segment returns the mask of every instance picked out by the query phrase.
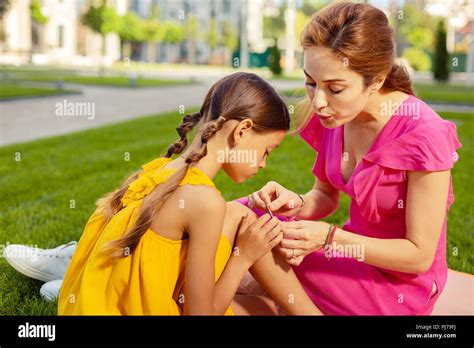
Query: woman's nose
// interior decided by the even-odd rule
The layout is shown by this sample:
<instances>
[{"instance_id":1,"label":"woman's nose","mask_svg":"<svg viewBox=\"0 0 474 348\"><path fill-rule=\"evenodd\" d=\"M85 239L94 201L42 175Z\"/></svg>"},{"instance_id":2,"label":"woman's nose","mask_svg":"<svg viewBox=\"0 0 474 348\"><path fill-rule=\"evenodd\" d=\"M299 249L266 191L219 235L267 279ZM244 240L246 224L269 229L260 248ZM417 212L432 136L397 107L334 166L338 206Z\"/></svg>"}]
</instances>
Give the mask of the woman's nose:
<instances>
[{"instance_id":1,"label":"woman's nose","mask_svg":"<svg viewBox=\"0 0 474 348\"><path fill-rule=\"evenodd\" d=\"M327 101L326 97L324 93L320 88L316 88L314 94L314 96L312 100L312 105L315 111L319 113L323 109L327 107Z\"/></svg>"}]
</instances>

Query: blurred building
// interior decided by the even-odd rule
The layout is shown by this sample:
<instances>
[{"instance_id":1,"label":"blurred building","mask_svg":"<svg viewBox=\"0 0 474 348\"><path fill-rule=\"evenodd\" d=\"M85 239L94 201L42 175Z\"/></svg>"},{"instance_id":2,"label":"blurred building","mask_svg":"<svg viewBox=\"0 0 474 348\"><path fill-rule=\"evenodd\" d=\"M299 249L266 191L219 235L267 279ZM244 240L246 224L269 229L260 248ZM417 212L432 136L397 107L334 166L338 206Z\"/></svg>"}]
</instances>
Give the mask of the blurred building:
<instances>
[{"instance_id":1,"label":"blurred building","mask_svg":"<svg viewBox=\"0 0 474 348\"><path fill-rule=\"evenodd\" d=\"M121 59L120 40L117 34L113 33L106 35L105 56L102 58L102 37L81 23L80 18L93 0L39 0L42 14L47 17L46 23L40 24L32 20L30 8L31 0L13 0L11 5L3 20L6 39L2 46L1 57L2 62L12 64L22 64L30 62L34 64L51 64L96 65L102 60L107 64ZM120 16L132 10L141 18L150 18L154 5L160 8L160 22L172 20L183 26L191 14L197 20L199 40L192 40L188 37L179 45L152 44L142 43L135 46L132 59L146 61L149 49L156 49L156 62L168 62L172 58L176 60L192 57L192 63L208 63L211 55L211 50L204 36L209 31L212 18L217 22L217 31L221 34L227 22L235 31L236 37L242 39L243 32L250 49L261 49L263 42L263 0L107 0L108 6L114 7ZM219 61L225 58L225 50L221 47L212 50L212 56Z\"/></svg>"},{"instance_id":2,"label":"blurred building","mask_svg":"<svg viewBox=\"0 0 474 348\"><path fill-rule=\"evenodd\" d=\"M102 57L102 37L80 23L80 16L86 8L87 2L82 0L40 0L41 13L48 19L43 25L31 19L30 0L14 0L4 18L4 30L7 38L3 44L1 58L4 63L23 64L29 62L36 64L48 64L52 63L84 65L98 64L102 58L107 64L120 58L120 43L116 34L110 34L106 36L106 42L105 57ZM125 13L126 7L126 0L110 0L110 5L115 7L119 13Z\"/></svg>"},{"instance_id":3,"label":"blurred building","mask_svg":"<svg viewBox=\"0 0 474 348\"><path fill-rule=\"evenodd\" d=\"M188 37L181 45L172 47L161 44L148 47L147 43L142 44L142 49L135 58L139 60L146 60L148 49L155 49L157 61L165 62L170 61L171 57L191 58L191 63L205 64L211 59L215 59L213 63L222 64L226 51L221 46L214 49L210 47L205 37L211 28L211 20L215 21L218 35L223 35L224 27L227 23L234 29L237 39L244 34L250 50L256 50L261 49L263 43L263 0L141 0L130 0L130 9L137 13L141 18L147 18L152 12L153 6L158 6L160 14L160 22L174 20L184 27L190 16L194 17L198 24L198 32L194 34L200 39L194 41Z\"/></svg>"}]
</instances>

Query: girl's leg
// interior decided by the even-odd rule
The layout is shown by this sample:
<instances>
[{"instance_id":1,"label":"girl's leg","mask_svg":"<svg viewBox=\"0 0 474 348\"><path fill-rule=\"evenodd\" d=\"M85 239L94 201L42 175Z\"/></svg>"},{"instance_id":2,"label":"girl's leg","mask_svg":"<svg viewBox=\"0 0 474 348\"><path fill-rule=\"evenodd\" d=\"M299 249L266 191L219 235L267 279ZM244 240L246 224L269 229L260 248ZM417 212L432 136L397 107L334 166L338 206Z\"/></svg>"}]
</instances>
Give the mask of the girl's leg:
<instances>
[{"instance_id":1,"label":"girl's leg","mask_svg":"<svg viewBox=\"0 0 474 348\"><path fill-rule=\"evenodd\" d=\"M278 315L278 309L274 301L269 298L264 296L248 295L236 294L232 302L231 307L235 315Z\"/></svg>"},{"instance_id":2,"label":"girl's leg","mask_svg":"<svg viewBox=\"0 0 474 348\"><path fill-rule=\"evenodd\" d=\"M256 262L250 269L250 272L268 294L289 314L297 315L322 314L307 295L293 271L284 258L275 248L273 251L267 254ZM227 207L223 233L227 236L232 245L234 244L236 231L243 216L249 212L253 214L252 210L241 204L236 202L228 202ZM239 302L239 298L235 297L235 302ZM254 299L249 300L251 303Z\"/></svg>"}]
</instances>

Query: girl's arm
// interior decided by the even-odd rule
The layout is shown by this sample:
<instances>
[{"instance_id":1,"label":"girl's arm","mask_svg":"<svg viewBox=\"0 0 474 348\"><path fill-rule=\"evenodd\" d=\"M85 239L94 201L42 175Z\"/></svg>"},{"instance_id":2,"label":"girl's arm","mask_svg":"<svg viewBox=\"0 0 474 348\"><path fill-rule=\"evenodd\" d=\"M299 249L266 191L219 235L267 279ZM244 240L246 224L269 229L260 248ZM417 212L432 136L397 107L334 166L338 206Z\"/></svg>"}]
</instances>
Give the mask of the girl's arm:
<instances>
[{"instance_id":1,"label":"girl's arm","mask_svg":"<svg viewBox=\"0 0 474 348\"><path fill-rule=\"evenodd\" d=\"M251 219L246 219L240 227L237 245L240 249L238 254L232 253L217 283L215 283L215 258L222 230L225 215L226 203L220 194L213 189L192 187L185 201L186 207L186 230L189 234L189 247L186 267L184 309L184 315L201 315L205 314L218 315L223 315L231 303L243 277L253 263L281 241L282 235L277 217L268 222L269 216L263 216L251 224Z\"/></svg>"}]
</instances>

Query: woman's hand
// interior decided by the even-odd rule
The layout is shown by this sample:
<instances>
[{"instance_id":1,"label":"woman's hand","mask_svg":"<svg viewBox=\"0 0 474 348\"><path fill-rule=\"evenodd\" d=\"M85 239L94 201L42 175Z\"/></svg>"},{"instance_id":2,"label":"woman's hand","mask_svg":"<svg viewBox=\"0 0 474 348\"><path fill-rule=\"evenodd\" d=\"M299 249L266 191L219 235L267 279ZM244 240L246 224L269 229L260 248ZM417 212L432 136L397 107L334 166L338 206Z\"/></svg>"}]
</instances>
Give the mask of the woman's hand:
<instances>
[{"instance_id":1,"label":"woman's hand","mask_svg":"<svg viewBox=\"0 0 474 348\"><path fill-rule=\"evenodd\" d=\"M294 192L287 189L275 181L271 181L259 190L249 195L249 206L252 208L257 208L263 210L267 210L267 205L273 213L283 216L292 217L298 213L303 203L302 199Z\"/></svg>"},{"instance_id":2,"label":"woman's hand","mask_svg":"<svg viewBox=\"0 0 474 348\"><path fill-rule=\"evenodd\" d=\"M280 244L279 251L286 257L289 264L297 266L302 262L305 256L324 247L326 238L329 230L329 224L322 221L310 221L302 220L300 221L281 222L283 234L283 238Z\"/></svg>"},{"instance_id":3,"label":"woman's hand","mask_svg":"<svg viewBox=\"0 0 474 348\"><path fill-rule=\"evenodd\" d=\"M270 218L269 214L262 215L260 218L253 222L251 222L248 214L242 218L237 234L236 249L234 249L234 253L244 258L245 261L249 267L259 259L280 243L283 237L280 222L276 217Z\"/></svg>"}]
</instances>

